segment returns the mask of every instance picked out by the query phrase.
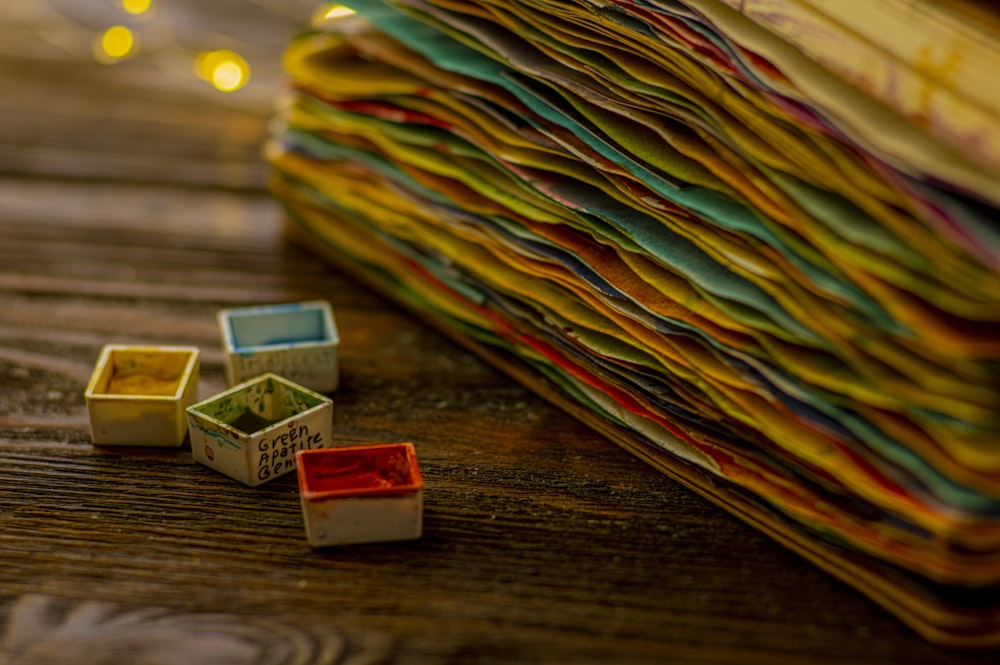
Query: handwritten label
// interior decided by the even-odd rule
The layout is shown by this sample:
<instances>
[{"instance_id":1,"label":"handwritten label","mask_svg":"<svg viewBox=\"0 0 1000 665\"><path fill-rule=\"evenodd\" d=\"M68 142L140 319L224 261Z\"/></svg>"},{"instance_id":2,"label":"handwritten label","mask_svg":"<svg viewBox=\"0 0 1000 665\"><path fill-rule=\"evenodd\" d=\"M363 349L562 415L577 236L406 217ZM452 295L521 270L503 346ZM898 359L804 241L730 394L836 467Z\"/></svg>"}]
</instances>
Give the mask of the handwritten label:
<instances>
[{"instance_id":1,"label":"handwritten label","mask_svg":"<svg viewBox=\"0 0 1000 665\"><path fill-rule=\"evenodd\" d=\"M279 353L270 353L266 352L252 355L239 356L237 361L241 375L250 376L256 375L269 371L276 372L292 380L297 380L302 377L310 377L326 371L337 362L337 353L335 349L327 348L301 348L285 350Z\"/></svg>"},{"instance_id":2,"label":"handwritten label","mask_svg":"<svg viewBox=\"0 0 1000 665\"><path fill-rule=\"evenodd\" d=\"M324 447L323 432L310 432L308 425L292 423L288 430L280 434L260 439L257 446L259 451L258 470L257 475L259 480L265 480L285 473L295 468L294 455L296 451Z\"/></svg>"}]
</instances>

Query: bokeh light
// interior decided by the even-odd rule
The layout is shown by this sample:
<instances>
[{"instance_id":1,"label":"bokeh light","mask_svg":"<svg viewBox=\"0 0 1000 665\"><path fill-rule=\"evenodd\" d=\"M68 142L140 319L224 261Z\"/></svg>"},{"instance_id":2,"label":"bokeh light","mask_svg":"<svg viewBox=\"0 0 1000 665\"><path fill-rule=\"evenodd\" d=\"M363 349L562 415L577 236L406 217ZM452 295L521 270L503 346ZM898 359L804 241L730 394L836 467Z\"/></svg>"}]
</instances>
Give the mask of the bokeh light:
<instances>
[{"instance_id":1,"label":"bokeh light","mask_svg":"<svg viewBox=\"0 0 1000 665\"><path fill-rule=\"evenodd\" d=\"M124 26L118 25L109 28L95 40L93 50L96 59L105 63L112 63L127 58L135 52L137 44L136 39L131 30Z\"/></svg>"},{"instance_id":2,"label":"bokeh light","mask_svg":"<svg viewBox=\"0 0 1000 665\"><path fill-rule=\"evenodd\" d=\"M122 0L121 4L124 10L128 13L134 15L140 15L146 13L150 8L153 0Z\"/></svg>"},{"instance_id":3,"label":"bokeh light","mask_svg":"<svg viewBox=\"0 0 1000 665\"><path fill-rule=\"evenodd\" d=\"M250 74L249 64L239 54L227 49L222 49L200 53L195 62L195 71L198 76L212 84L216 89L225 92L232 92L245 86L249 80Z\"/></svg>"}]
</instances>

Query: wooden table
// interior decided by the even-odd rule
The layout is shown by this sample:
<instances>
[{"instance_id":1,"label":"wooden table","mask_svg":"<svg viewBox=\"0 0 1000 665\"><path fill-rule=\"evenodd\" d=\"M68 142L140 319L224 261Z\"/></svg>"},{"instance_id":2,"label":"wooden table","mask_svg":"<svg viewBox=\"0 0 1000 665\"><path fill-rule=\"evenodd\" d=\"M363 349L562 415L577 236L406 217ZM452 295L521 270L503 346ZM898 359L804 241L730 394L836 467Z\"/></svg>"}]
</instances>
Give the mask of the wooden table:
<instances>
[{"instance_id":1,"label":"wooden table","mask_svg":"<svg viewBox=\"0 0 1000 665\"><path fill-rule=\"evenodd\" d=\"M172 630L219 621L246 638L275 643L299 631L317 644L343 636L329 662L453 663L997 663L997 655L963 654L930 646L862 596L700 499L282 237L280 211L268 197L259 149L279 82L280 46L309 13L308 2L259 4L173 2L151 20L175 22L174 43L112 67L94 63L85 52L93 33L115 17L115 5L80 2L12 3L0 17L0 608L30 627L94 610L96 601L114 604L120 614L155 606L169 613ZM102 449L91 445L83 391L101 346L112 342L197 345L201 350L202 398L225 388L216 312L223 307L312 299L331 301L341 330L342 387L335 394L335 439L344 444L407 440L415 443L426 482L423 539L314 552L306 543L294 476L251 490L192 461L190 450ZM178 66L221 33L245 50L257 76L252 86L226 97ZM83 662L73 646L49 662ZM99 634L90 629L90 647L101 653ZM113 650L105 662L134 662Z\"/></svg>"}]
</instances>

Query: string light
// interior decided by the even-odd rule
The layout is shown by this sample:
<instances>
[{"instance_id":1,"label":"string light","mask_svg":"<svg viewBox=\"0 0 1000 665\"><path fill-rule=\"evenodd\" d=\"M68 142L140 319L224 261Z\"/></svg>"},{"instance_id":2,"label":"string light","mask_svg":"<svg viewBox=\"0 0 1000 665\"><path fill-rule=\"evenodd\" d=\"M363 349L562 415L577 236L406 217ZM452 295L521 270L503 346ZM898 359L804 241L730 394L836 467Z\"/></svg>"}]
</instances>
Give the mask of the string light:
<instances>
[{"instance_id":1,"label":"string light","mask_svg":"<svg viewBox=\"0 0 1000 665\"><path fill-rule=\"evenodd\" d=\"M245 86L250 80L250 67L247 61L237 53L227 48L200 52L195 58L194 69L196 75L209 83L217 90L223 92L233 92ZM134 34L125 26L114 26L106 31L100 39L100 48L95 47L95 56L99 61L107 63L116 62L129 56L138 48ZM152 0L121 0L121 5L125 12L138 16L150 11Z\"/></svg>"},{"instance_id":2,"label":"string light","mask_svg":"<svg viewBox=\"0 0 1000 665\"><path fill-rule=\"evenodd\" d=\"M272 86L281 74L278 59L261 63L259 72L252 70L246 55L265 51L269 59L273 52L258 48L259 44L173 20L183 14L168 1L144 0L109 0L120 18L107 20L107 10L68 11L63 0L16 0L9 6L0 0L0 20L11 20L37 32L44 42L78 56L86 54L99 63L110 65L130 60L143 67L151 66L170 76L186 80L194 89L201 88L208 94L242 92L223 102L256 112L271 112L273 103ZM305 26L317 8L316 0L247 0L258 9L282 17L282 28L293 21ZM354 13L341 5L326 2L321 8L332 18ZM102 16L104 24L92 22ZM251 85L255 79L260 79L260 85Z\"/></svg>"}]
</instances>

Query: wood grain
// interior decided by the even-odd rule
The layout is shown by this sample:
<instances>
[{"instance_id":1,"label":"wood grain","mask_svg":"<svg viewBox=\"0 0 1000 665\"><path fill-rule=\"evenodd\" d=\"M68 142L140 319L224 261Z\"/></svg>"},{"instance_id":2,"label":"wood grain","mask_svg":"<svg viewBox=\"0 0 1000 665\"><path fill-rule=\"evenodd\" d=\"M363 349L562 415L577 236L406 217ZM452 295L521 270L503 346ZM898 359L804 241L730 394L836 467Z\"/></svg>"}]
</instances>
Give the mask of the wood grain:
<instances>
[{"instance_id":1,"label":"wood grain","mask_svg":"<svg viewBox=\"0 0 1000 665\"><path fill-rule=\"evenodd\" d=\"M379 665L391 654L392 643L383 635L372 633L351 635L332 625L318 626L313 630L277 620L256 620L225 614L193 614L173 613L157 608L125 610L107 603L92 600L72 605L40 594L29 594L19 599L11 610L6 629L0 637L0 661L6 665L76 665L84 654L88 665L180 664L196 665Z\"/></svg>"},{"instance_id":2,"label":"wood grain","mask_svg":"<svg viewBox=\"0 0 1000 665\"><path fill-rule=\"evenodd\" d=\"M26 594L42 593L69 607L100 600L128 611L154 607L180 614L220 613L250 622L280 622L312 632L333 626L349 634L380 634L393 643L391 662L408 664L529 663L996 663L996 654L963 654L932 647L860 595L701 499L325 263L282 240L280 212L261 188L265 171L253 146L266 130L267 118L179 88L174 96L127 93L136 72L128 63L107 69L52 52L44 57L0 56L0 90L17 90L16 98L0 94L0 601L6 618ZM287 476L252 490L194 463L188 450L101 449L90 445L83 389L101 345L114 342L193 344L202 350L202 396L225 387L215 313L222 307L325 297L333 304L341 331L342 387L335 394L335 437L342 443L414 441L426 482L424 537L417 541L314 551L306 545L294 477ZM82 117L130 115L135 119L88 135ZM45 80L61 84L57 110ZM199 4L178 2L194 18Z\"/></svg>"}]
</instances>

